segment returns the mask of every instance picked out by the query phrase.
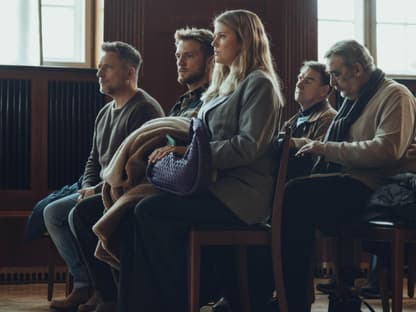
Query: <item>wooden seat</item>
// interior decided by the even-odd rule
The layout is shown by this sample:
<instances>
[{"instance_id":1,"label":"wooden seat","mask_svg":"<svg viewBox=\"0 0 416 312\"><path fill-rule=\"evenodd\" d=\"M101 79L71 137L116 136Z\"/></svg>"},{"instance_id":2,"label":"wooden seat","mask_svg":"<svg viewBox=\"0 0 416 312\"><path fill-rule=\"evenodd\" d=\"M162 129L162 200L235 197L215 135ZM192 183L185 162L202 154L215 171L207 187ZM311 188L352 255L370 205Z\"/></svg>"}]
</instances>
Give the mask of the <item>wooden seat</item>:
<instances>
[{"instance_id":1,"label":"wooden seat","mask_svg":"<svg viewBox=\"0 0 416 312\"><path fill-rule=\"evenodd\" d=\"M392 264L391 268L392 280L392 312L402 312L403 285L405 244L410 246L409 261L415 261L416 245L416 224L412 223L380 219L371 221L367 223L355 225L345 228L340 236L341 239L359 239L363 241L376 242L386 242L390 244L391 248L391 256ZM380 274L380 284L382 299L383 312L390 311L388 290L387 283L387 274ZM408 281L409 285L409 297L413 296L414 282L414 272L416 263L409 263L409 277ZM339 281L338 285L343 284Z\"/></svg>"},{"instance_id":2,"label":"wooden seat","mask_svg":"<svg viewBox=\"0 0 416 312\"><path fill-rule=\"evenodd\" d=\"M273 275L279 304L280 312L287 312L287 307L282 269L281 244L281 211L285 186L285 182L289 152L289 145L291 134L289 129L280 134L281 139L280 152L277 158L279 160L279 169L276 179L272 211L271 227L265 226L249 226L236 228L234 227L225 227L211 226L195 227L190 231L189 238L189 271L188 294L189 312L199 312L200 268L200 251L202 246L237 246L239 253L239 265L240 297L242 312L249 312L250 308L249 299L246 248L249 246L270 246L272 251Z\"/></svg>"}]
</instances>

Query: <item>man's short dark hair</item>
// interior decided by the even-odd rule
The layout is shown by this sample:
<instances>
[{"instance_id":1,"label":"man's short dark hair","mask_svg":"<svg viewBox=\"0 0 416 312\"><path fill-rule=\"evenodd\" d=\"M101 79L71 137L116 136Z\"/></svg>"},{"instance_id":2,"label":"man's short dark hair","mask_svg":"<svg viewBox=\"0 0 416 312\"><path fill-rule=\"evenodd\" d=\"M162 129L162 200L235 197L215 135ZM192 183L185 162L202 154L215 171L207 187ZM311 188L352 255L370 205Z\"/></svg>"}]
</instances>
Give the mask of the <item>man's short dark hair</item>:
<instances>
[{"instance_id":1,"label":"man's short dark hair","mask_svg":"<svg viewBox=\"0 0 416 312\"><path fill-rule=\"evenodd\" d=\"M319 62L315 61L305 61L302 65L302 66L300 70L309 69L313 70L319 73L321 78L321 85L330 85L330 76L328 72L326 70L326 66L323 64Z\"/></svg>"},{"instance_id":2,"label":"man's short dark hair","mask_svg":"<svg viewBox=\"0 0 416 312\"><path fill-rule=\"evenodd\" d=\"M180 41L189 40L193 40L200 43L201 50L206 58L211 56L215 53L211 44L214 38L213 34L210 30L201 28L193 28L185 27L187 28L177 29L174 35L175 40L175 44L178 45Z\"/></svg>"},{"instance_id":3,"label":"man's short dark hair","mask_svg":"<svg viewBox=\"0 0 416 312\"><path fill-rule=\"evenodd\" d=\"M129 65L134 67L137 74L139 70L142 63L142 58L140 52L132 46L124 42L118 41L111 42L104 42L101 46L102 51L107 52L112 52L116 53L121 61Z\"/></svg>"}]
</instances>

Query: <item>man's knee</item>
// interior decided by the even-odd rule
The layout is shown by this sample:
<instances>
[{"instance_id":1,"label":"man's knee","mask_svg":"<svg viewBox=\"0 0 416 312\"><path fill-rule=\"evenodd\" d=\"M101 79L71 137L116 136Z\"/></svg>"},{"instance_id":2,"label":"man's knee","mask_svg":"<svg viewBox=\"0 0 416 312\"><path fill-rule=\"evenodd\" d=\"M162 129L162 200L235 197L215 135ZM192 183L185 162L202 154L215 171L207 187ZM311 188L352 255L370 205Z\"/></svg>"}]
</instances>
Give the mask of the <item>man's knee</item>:
<instances>
[{"instance_id":1,"label":"man's knee","mask_svg":"<svg viewBox=\"0 0 416 312\"><path fill-rule=\"evenodd\" d=\"M154 218L158 216L162 216L167 209L171 208L163 196L155 195L157 196L151 196L143 198L140 202L138 202L133 211L134 217L138 222L148 222L148 220Z\"/></svg>"},{"instance_id":2,"label":"man's knee","mask_svg":"<svg viewBox=\"0 0 416 312\"><path fill-rule=\"evenodd\" d=\"M87 223L91 222L95 223L103 214L104 207L102 201L101 196L102 195L99 194L86 198L78 202L74 209L73 213L74 215L74 219L78 220L84 223Z\"/></svg>"},{"instance_id":3,"label":"man's knee","mask_svg":"<svg viewBox=\"0 0 416 312\"><path fill-rule=\"evenodd\" d=\"M84 215L87 207L83 201L81 201L71 210L69 218L71 218L74 224L79 224L77 223L82 222L85 217Z\"/></svg>"},{"instance_id":4,"label":"man's knee","mask_svg":"<svg viewBox=\"0 0 416 312\"><path fill-rule=\"evenodd\" d=\"M70 228L72 233L77 237L77 225L79 224L79 220L78 220L76 215L75 213L77 206L76 206L69 212L68 219L69 226Z\"/></svg>"},{"instance_id":5,"label":"man's knee","mask_svg":"<svg viewBox=\"0 0 416 312\"><path fill-rule=\"evenodd\" d=\"M51 203L45 207L43 213L44 221L46 225L51 224L57 225L59 226L65 224L68 216L66 211L63 211L62 207L57 203Z\"/></svg>"}]
</instances>

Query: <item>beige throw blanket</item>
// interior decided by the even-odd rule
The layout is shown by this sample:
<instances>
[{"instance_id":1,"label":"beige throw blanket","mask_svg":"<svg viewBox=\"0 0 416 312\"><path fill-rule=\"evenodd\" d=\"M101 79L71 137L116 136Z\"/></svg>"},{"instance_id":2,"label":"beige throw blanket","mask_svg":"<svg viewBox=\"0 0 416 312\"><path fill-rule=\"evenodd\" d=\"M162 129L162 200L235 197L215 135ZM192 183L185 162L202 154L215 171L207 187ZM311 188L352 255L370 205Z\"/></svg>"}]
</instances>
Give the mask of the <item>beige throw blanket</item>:
<instances>
[{"instance_id":1,"label":"beige throw blanket","mask_svg":"<svg viewBox=\"0 0 416 312\"><path fill-rule=\"evenodd\" d=\"M160 192L148 182L145 176L145 172L147 165L147 159L151 152L156 148L166 145L166 134L170 135L176 139L183 142L187 141L190 122L189 118L179 117L164 117L151 120L130 134L123 142L117 150L108 166L104 171L103 177L104 183L102 191L102 196L105 208L103 216L97 222L93 227L93 231L98 237L99 241L94 255L99 259L118 269L119 267L118 236L116 231L123 216L127 209L135 206L144 197Z\"/></svg>"}]
</instances>

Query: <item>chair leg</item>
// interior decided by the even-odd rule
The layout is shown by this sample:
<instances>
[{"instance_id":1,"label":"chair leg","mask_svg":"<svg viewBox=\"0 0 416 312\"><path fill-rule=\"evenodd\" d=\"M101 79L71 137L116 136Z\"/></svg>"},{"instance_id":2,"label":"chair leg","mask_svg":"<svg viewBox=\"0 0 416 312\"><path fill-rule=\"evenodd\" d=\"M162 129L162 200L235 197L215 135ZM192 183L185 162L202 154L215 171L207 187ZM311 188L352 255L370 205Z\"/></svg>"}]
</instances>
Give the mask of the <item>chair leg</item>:
<instances>
[{"instance_id":1,"label":"chair leg","mask_svg":"<svg viewBox=\"0 0 416 312\"><path fill-rule=\"evenodd\" d=\"M343 249L351 248L351 241L348 241L338 236L337 240L337 244L335 254L336 259L335 260L335 271L336 291L338 296L345 296L348 292L350 286L347 282L345 278L345 273L344 271L348 264L351 268L351 262L349 258L346 263L346 254L349 254ZM350 250L352 249L347 249Z\"/></svg>"},{"instance_id":2,"label":"chair leg","mask_svg":"<svg viewBox=\"0 0 416 312\"><path fill-rule=\"evenodd\" d=\"M190 238L189 247L188 282L188 306L189 312L199 312L199 303L200 281L200 245L198 241L194 236L191 231Z\"/></svg>"},{"instance_id":3,"label":"chair leg","mask_svg":"<svg viewBox=\"0 0 416 312\"><path fill-rule=\"evenodd\" d=\"M392 297L392 312L402 312L402 307L403 285L403 270L404 260L403 262L404 254L404 241L403 236L400 230L396 230L395 238L392 244L392 292L393 290Z\"/></svg>"},{"instance_id":4,"label":"chair leg","mask_svg":"<svg viewBox=\"0 0 416 312\"><path fill-rule=\"evenodd\" d=\"M407 281L408 293L408 297L413 299L414 295L414 291L416 276L416 244L409 244L409 247L408 252L409 250L408 259L408 277Z\"/></svg>"},{"instance_id":5,"label":"chair leg","mask_svg":"<svg viewBox=\"0 0 416 312\"><path fill-rule=\"evenodd\" d=\"M65 293L67 297L72 291L73 287L73 277L67 267L67 271L65 283Z\"/></svg>"},{"instance_id":6,"label":"chair leg","mask_svg":"<svg viewBox=\"0 0 416 312\"><path fill-rule=\"evenodd\" d=\"M47 298L50 302L53 296L54 285L55 271L55 265L56 259L54 253L54 246L52 240L48 237L48 283Z\"/></svg>"},{"instance_id":7,"label":"chair leg","mask_svg":"<svg viewBox=\"0 0 416 312\"><path fill-rule=\"evenodd\" d=\"M285 288L283 267L282 258L282 245L280 233L273 235L274 233L272 231L272 243L271 247L272 251L272 257L273 275L275 286L275 288L279 304L278 308L280 312L288 312L288 306L286 296L286 292Z\"/></svg>"},{"instance_id":8,"label":"chair leg","mask_svg":"<svg viewBox=\"0 0 416 312\"><path fill-rule=\"evenodd\" d=\"M385 312L389 312L390 310L389 296L388 277L388 270L387 268L380 265L378 265L377 268L378 272L377 273L379 277L379 283L381 296L382 304L382 311Z\"/></svg>"},{"instance_id":9,"label":"chair leg","mask_svg":"<svg viewBox=\"0 0 416 312\"><path fill-rule=\"evenodd\" d=\"M315 263L316 262L312 261L310 266L309 277L309 282L308 297L308 301L311 307L312 305L315 301L315 297L314 278L314 271Z\"/></svg>"},{"instance_id":10,"label":"chair leg","mask_svg":"<svg viewBox=\"0 0 416 312\"><path fill-rule=\"evenodd\" d=\"M250 312L250 300L248 284L248 277L247 254L247 250L246 246L239 246L238 251L238 262L239 274L240 296L240 307L242 312Z\"/></svg>"}]
</instances>

